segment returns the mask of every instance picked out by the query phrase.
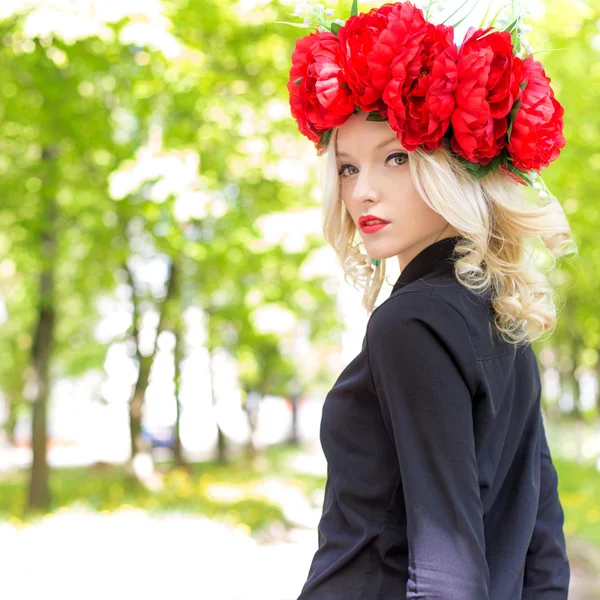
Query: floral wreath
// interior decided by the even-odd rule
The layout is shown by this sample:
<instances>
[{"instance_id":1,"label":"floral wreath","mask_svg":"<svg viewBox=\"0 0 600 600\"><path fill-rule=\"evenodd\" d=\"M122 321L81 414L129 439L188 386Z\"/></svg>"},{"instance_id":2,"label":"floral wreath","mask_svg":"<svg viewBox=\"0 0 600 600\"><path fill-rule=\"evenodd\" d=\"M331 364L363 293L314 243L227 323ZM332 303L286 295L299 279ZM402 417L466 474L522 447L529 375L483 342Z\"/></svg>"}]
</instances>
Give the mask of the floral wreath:
<instances>
[{"instance_id":1,"label":"floral wreath","mask_svg":"<svg viewBox=\"0 0 600 600\"><path fill-rule=\"evenodd\" d=\"M357 14L357 0L353 1L351 15L346 22L333 18L333 11L320 4L305 0L292 16L304 16L304 24L281 22L298 27L316 27L316 31L296 40L287 87L291 110L301 133L313 142L319 156L326 151L333 128L341 125L359 109L368 113L367 121L387 121L407 151L420 147L429 153L444 143L477 180L500 167L517 182L537 188L545 198L550 195L539 174L539 170L557 158L566 143L563 133L563 107L555 98L542 64L533 59L531 48L522 35L532 28L521 23L524 10L516 0L500 10L485 28L486 13L479 28L469 27L460 48L454 41L454 30L468 15L453 25L445 24L467 1L440 24L434 24L428 20L431 11L442 12L442 0L430 0L423 11L416 1L387 3L366 13ZM499 20L500 12L509 9L509 13Z\"/></svg>"}]
</instances>

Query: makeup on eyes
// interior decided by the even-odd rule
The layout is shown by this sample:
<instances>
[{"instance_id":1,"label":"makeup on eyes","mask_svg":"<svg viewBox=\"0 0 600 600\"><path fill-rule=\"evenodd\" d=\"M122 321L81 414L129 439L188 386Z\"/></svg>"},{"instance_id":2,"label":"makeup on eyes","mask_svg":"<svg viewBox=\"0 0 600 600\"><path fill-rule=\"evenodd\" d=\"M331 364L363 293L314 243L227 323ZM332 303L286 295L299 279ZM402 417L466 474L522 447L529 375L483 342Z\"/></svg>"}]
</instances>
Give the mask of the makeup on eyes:
<instances>
[{"instance_id":1,"label":"makeup on eyes","mask_svg":"<svg viewBox=\"0 0 600 600\"><path fill-rule=\"evenodd\" d=\"M394 152L388 155L385 162L387 162L393 158L399 156L403 156L407 158L405 162L396 166L402 166L407 163L409 157L407 152ZM343 176L344 170L348 167L352 167L357 168L354 165L346 163L342 163L338 169L338 176Z\"/></svg>"}]
</instances>

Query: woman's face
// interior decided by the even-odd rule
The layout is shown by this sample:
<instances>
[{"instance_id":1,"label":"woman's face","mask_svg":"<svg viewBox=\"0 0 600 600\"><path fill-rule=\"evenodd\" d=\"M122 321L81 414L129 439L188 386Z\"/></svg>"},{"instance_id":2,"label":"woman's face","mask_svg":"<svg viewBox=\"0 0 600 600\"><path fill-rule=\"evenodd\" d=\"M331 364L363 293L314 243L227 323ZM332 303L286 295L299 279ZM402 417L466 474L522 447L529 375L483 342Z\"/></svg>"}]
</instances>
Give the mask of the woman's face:
<instances>
[{"instance_id":1,"label":"woman's face","mask_svg":"<svg viewBox=\"0 0 600 600\"><path fill-rule=\"evenodd\" d=\"M336 161L340 182L341 199L361 235L369 257L379 259L397 256L401 269L424 248L437 240L457 234L444 218L428 206L414 187L408 163L410 157L387 122L366 121L367 113L361 111L351 116L338 130L335 143ZM370 215L388 222L382 227L363 228L361 218Z\"/></svg>"}]
</instances>

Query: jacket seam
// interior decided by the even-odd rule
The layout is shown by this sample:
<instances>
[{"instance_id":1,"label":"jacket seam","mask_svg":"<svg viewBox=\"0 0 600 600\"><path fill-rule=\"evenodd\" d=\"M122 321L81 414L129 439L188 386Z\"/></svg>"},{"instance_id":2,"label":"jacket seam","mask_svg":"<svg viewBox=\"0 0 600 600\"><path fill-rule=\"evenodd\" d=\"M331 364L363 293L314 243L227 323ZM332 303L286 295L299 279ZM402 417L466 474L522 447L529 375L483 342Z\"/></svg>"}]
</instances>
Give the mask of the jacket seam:
<instances>
[{"instance_id":1,"label":"jacket seam","mask_svg":"<svg viewBox=\"0 0 600 600\"><path fill-rule=\"evenodd\" d=\"M472 347L474 350L473 342L473 338L468 324L463 315L453 305L443 298L432 295L435 287L433 287L428 293L418 290L410 290L403 293L391 296L375 309L378 309L393 298L399 298L406 294L413 294L422 295L431 299L433 299L450 308L458 315L464 324ZM474 359L479 360L476 354ZM368 322L367 327L368 329Z\"/></svg>"},{"instance_id":2,"label":"jacket seam","mask_svg":"<svg viewBox=\"0 0 600 600\"><path fill-rule=\"evenodd\" d=\"M428 293L420 290L407 290L399 294L397 293L402 290L398 290L377 307L378 308L393 298L401 297L406 294L419 294L428 297L433 298L448 307L452 309L455 313L459 315L464 324L469 335L469 339L473 348L474 348L472 335L468 324L461 312L452 304L442 297L432 295L436 287L432 286ZM514 354L514 349L506 352L488 357L484 357L480 358L475 355L476 361L481 362L512 355Z\"/></svg>"},{"instance_id":3,"label":"jacket seam","mask_svg":"<svg viewBox=\"0 0 600 600\"><path fill-rule=\"evenodd\" d=\"M509 351L507 352L489 357L481 358L477 358L478 363L479 362L483 362L503 357L507 356L511 356L514 355L514 351Z\"/></svg>"},{"instance_id":4,"label":"jacket seam","mask_svg":"<svg viewBox=\"0 0 600 600\"><path fill-rule=\"evenodd\" d=\"M372 317L375 311L393 298L399 298L406 294L414 294L421 295L430 300L434 299L450 309L459 316L467 332L469 344L472 349L475 361L473 366L479 366L480 361L488 360L488 358L478 359L473 342L473 338L468 324L461 312L445 299L437 296L433 296L433 291L437 288L433 285L430 291L426 293L420 290L407 290L400 293L396 293L389 297L377 307L370 317ZM370 358L370 353L368 339L368 331L370 322L370 318L366 325L367 355L369 363L369 370L374 391L377 393L377 389L372 374L372 368ZM474 367L473 375L476 379L476 386L471 398L477 397L476 396L482 386L483 382L481 375ZM386 423L386 429L388 429L388 435L392 435L389 430ZM497 357L488 357L492 359Z\"/></svg>"}]
</instances>

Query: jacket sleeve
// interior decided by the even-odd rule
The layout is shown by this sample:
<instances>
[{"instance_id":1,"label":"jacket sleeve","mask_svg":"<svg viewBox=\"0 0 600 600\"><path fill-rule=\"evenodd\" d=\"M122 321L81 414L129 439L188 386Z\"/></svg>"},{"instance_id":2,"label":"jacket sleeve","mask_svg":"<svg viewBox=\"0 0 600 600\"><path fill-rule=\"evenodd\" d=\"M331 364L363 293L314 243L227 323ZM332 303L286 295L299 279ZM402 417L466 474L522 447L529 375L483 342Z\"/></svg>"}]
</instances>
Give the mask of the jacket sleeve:
<instances>
[{"instance_id":1,"label":"jacket sleeve","mask_svg":"<svg viewBox=\"0 0 600 600\"><path fill-rule=\"evenodd\" d=\"M367 342L373 382L388 428L396 446L406 510L409 554L407 598L429 600L487 600L489 596L489 571L486 559L482 504L480 496L472 419L472 398L477 386L476 372L477 362L466 323L460 313L444 301L420 292L412 292L391 297L374 311L367 325Z\"/></svg>"},{"instance_id":2,"label":"jacket sleeve","mask_svg":"<svg viewBox=\"0 0 600 600\"><path fill-rule=\"evenodd\" d=\"M552 459L548 444L542 415L540 415L540 495L536 521L526 557L522 600L567 600L570 580L570 568L563 529L564 515L558 494L558 477Z\"/></svg>"}]
</instances>

